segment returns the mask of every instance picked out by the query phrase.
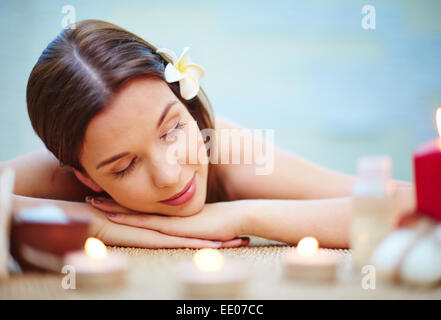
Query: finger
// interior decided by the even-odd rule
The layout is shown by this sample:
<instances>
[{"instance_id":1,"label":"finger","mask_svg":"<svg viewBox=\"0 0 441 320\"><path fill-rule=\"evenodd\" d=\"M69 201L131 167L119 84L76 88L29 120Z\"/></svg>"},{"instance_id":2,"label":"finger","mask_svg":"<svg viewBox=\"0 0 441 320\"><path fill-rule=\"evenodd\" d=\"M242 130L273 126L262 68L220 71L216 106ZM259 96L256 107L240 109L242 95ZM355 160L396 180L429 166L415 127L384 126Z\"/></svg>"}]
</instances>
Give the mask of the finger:
<instances>
[{"instance_id":1,"label":"finger","mask_svg":"<svg viewBox=\"0 0 441 320\"><path fill-rule=\"evenodd\" d=\"M94 207L103 211L113 213L133 213L136 212L132 210L119 205L113 200L102 197L96 197L96 198L88 196L87 198L86 196L86 202L90 204Z\"/></svg>"},{"instance_id":2,"label":"finger","mask_svg":"<svg viewBox=\"0 0 441 320\"><path fill-rule=\"evenodd\" d=\"M163 217L155 215L138 213L133 214L129 214L112 212L112 213L107 215L108 219L113 222L120 224L136 227L149 229L153 229L159 231L163 233L172 234L176 236L187 236L184 232L179 233L175 233L174 222L176 222L176 217Z\"/></svg>"},{"instance_id":3,"label":"finger","mask_svg":"<svg viewBox=\"0 0 441 320\"><path fill-rule=\"evenodd\" d=\"M225 241L222 244L222 248L233 248L248 245L249 241L249 238L236 238L231 240Z\"/></svg>"},{"instance_id":4,"label":"finger","mask_svg":"<svg viewBox=\"0 0 441 320\"><path fill-rule=\"evenodd\" d=\"M224 241L222 244L222 248L232 248L239 247L241 245L242 241L242 239L237 238L232 240Z\"/></svg>"},{"instance_id":5,"label":"finger","mask_svg":"<svg viewBox=\"0 0 441 320\"><path fill-rule=\"evenodd\" d=\"M98 237L103 239L106 244L110 245L159 249L160 248L221 248L223 242L217 241L205 240L193 238L180 237L167 235L154 230L145 229L111 223Z\"/></svg>"},{"instance_id":6,"label":"finger","mask_svg":"<svg viewBox=\"0 0 441 320\"><path fill-rule=\"evenodd\" d=\"M109 213L107 216L110 221L120 224L136 227L155 230L165 234L181 237L205 239L210 240L219 240L225 242L221 247L236 247L242 245L247 245L249 241L247 242L243 240L237 240L233 242L228 242L234 240L227 236L218 237L209 230L211 229L201 228L193 221L191 217L184 218L180 217L161 216L149 214L144 214L140 213L134 214Z\"/></svg>"},{"instance_id":7,"label":"finger","mask_svg":"<svg viewBox=\"0 0 441 320\"><path fill-rule=\"evenodd\" d=\"M220 241L205 240L201 239L191 238L180 237L165 235L165 236L171 238L167 240L171 242L171 247L178 248L221 248L222 246L222 242ZM159 233L163 236L165 234Z\"/></svg>"}]
</instances>

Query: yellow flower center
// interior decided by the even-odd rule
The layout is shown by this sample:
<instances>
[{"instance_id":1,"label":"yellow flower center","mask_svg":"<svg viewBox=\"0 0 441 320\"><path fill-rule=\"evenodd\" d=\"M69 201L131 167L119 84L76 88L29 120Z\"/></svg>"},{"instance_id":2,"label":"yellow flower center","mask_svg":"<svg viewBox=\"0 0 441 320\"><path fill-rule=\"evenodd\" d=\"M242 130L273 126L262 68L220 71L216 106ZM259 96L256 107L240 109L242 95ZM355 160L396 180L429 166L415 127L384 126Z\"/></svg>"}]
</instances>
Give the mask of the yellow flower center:
<instances>
[{"instance_id":1,"label":"yellow flower center","mask_svg":"<svg viewBox=\"0 0 441 320\"><path fill-rule=\"evenodd\" d=\"M185 72L185 67L182 62L181 60L179 63L178 61L178 65L177 67L178 71L182 73Z\"/></svg>"}]
</instances>

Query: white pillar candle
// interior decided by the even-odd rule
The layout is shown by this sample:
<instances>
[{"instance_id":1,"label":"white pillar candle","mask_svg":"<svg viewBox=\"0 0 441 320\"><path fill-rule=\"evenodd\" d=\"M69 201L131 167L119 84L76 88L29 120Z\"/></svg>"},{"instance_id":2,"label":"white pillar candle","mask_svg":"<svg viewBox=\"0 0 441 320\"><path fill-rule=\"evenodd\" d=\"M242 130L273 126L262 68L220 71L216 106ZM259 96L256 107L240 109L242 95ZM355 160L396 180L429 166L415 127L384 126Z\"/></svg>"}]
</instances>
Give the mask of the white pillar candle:
<instances>
[{"instance_id":1,"label":"white pillar candle","mask_svg":"<svg viewBox=\"0 0 441 320\"><path fill-rule=\"evenodd\" d=\"M291 251L284 256L283 263L284 268L283 268L285 276L289 279L296 280L319 281L336 281L337 269L340 263L340 259L335 256L318 252L318 243L316 239L312 237L305 237L299 241L296 249Z\"/></svg>"},{"instance_id":2,"label":"white pillar candle","mask_svg":"<svg viewBox=\"0 0 441 320\"><path fill-rule=\"evenodd\" d=\"M77 287L82 288L94 288L119 286L124 284L128 265L126 257L121 254L113 252L108 252L105 245L99 240L95 238L88 238L85 244L85 249L67 254L64 259L64 265L73 266L75 274Z\"/></svg>"},{"instance_id":3,"label":"white pillar candle","mask_svg":"<svg viewBox=\"0 0 441 320\"><path fill-rule=\"evenodd\" d=\"M180 263L178 277L182 287L183 295L185 299L237 299L241 297L247 277L247 269L244 263L236 260L226 260L218 250L205 248L197 251L193 256L193 261L187 261Z\"/></svg>"}]
</instances>

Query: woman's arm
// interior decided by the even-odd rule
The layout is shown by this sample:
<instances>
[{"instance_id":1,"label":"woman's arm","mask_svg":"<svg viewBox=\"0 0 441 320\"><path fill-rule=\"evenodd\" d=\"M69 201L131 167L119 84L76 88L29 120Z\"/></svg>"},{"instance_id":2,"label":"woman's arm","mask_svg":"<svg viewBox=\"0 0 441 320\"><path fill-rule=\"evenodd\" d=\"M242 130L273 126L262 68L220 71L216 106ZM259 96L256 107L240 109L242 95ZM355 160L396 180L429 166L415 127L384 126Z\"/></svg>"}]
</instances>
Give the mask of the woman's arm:
<instances>
[{"instance_id":1,"label":"woman's arm","mask_svg":"<svg viewBox=\"0 0 441 320\"><path fill-rule=\"evenodd\" d=\"M78 181L70 167L61 167L58 160L46 149L32 152L10 160L0 163L0 167L9 166L15 170L15 179L14 194L29 197L53 199L76 201L84 201L85 196L94 192Z\"/></svg>"},{"instance_id":2,"label":"woman's arm","mask_svg":"<svg viewBox=\"0 0 441 320\"><path fill-rule=\"evenodd\" d=\"M204 239L230 239L242 235L252 235L283 242L295 244L304 236L314 236L323 247L344 248L349 247L351 224L351 197L346 197L339 198L311 200L249 199L206 204L198 214L187 217L167 217L136 213L120 207L111 200L100 198L101 202L92 204L103 211L114 212L107 217L115 223L151 229L167 234L185 237L196 237ZM401 188L395 193L394 201L398 213L408 213L414 211L413 190L408 188Z\"/></svg>"},{"instance_id":3,"label":"woman's arm","mask_svg":"<svg viewBox=\"0 0 441 320\"><path fill-rule=\"evenodd\" d=\"M283 242L296 243L305 236L314 236L322 246L337 248L348 248L350 244L352 205L351 197L314 200L239 200L235 210L244 215L241 233L258 236ZM397 223L401 215L412 213L415 208L414 189L398 186L392 199L395 210Z\"/></svg>"},{"instance_id":4,"label":"woman's arm","mask_svg":"<svg viewBox=\"0 0 441 320\"><path fill-rule=\"evenodd\" d=\"M166 234L187 237L196 237L204 239L230 239L242 235L252 235L278 241L295 244L304 236L314 236L324 247L345 248L349 246L350 226L350 198L336 198L334 199L312 200L279 200L267 199L239 200L206 204L198 214L186 217L166 217L127 211L108 199L102 199L101 204L94 204L96 207L115 214L108 215L108 219L116 223L144 228L153 229Z\"/></svg>"},{"instance_id":5,"label":"woman's arm","mask_svg":"<svg viewBox=\"0 0 441 320\"><path fill-rule=\"evenodd\" d=\"M343 248L348 248L350 244L351 216L351 203L350 198L335 198L333 199L311 200L243 200L240 204L245 212L246 217L242 232L245 234L254 235L265 238L294 244L304 237L309 236L316 238L322 247Z\"/></svg>"},{"instance_id":6,"label":"woman's arm","mask_svg":"<svg viewBox=\"0 0 441 320\"><path fill-rule=\"evenodd\" d=\"M68 217L84 217L91 220L89 232L89 235L100 239L108 245L149 248L200 248L209 247L213 248L228 247L236 247L248 244L249 239L244 239L240 238L234 239L227 239L224 241L214 241L189 237L182 237L164 234L157 231L117 224L108 220L105 213L93 207L86 203L32 198L13 195L12 202L12 212L17 215L21 208L45 205L55 205L61 208Z\"/></svg>"}]
</instances>

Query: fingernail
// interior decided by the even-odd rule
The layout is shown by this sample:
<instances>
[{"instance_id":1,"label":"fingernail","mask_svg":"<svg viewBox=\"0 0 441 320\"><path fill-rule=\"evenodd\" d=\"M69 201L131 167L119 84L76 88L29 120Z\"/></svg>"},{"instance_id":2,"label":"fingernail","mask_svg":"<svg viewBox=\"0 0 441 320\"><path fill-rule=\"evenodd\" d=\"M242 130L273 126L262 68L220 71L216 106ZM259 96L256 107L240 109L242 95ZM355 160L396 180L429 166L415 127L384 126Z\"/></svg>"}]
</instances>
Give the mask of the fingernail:
<instances>
[{"instance_id":1,"label":"fingernail","mask_svg":"<svg viewBox=\"0 0 441 320\"><path fill-rule=\"evenodd\" d=\"M90 196L86 196L85 201L88 202L92 201L93 198Z\"/></svg>"},{"instance_id":2,"label":"fingernail","mask_svg":"<svg viewBox=\"0 0 441 320\"><path fill-rule=\"evenodd\" d=\"M222 242L220 241L213 241L213 245L216 247L218 247L222 245Z\"/></svg>"},{"instance_id":3,"label":"fingernail","mask_svg":"<svg viewBox=\"0 0 441 320\"><path fill-rule=\"evenodd\" d=\"M93 202L97 204L101 204L102 202L102 200L95 198L93 198Z\"/></svg>"},{"instance_id":4,"label":"fingernail","mask_svg":"<svg viewBox=\"0 0 441 320\"><path fill-rule=\"evenodd\" d=\"M107 213L107 216L113 218L117 216L117 214L115 213Z\"/></svg>"}]
</instances>

